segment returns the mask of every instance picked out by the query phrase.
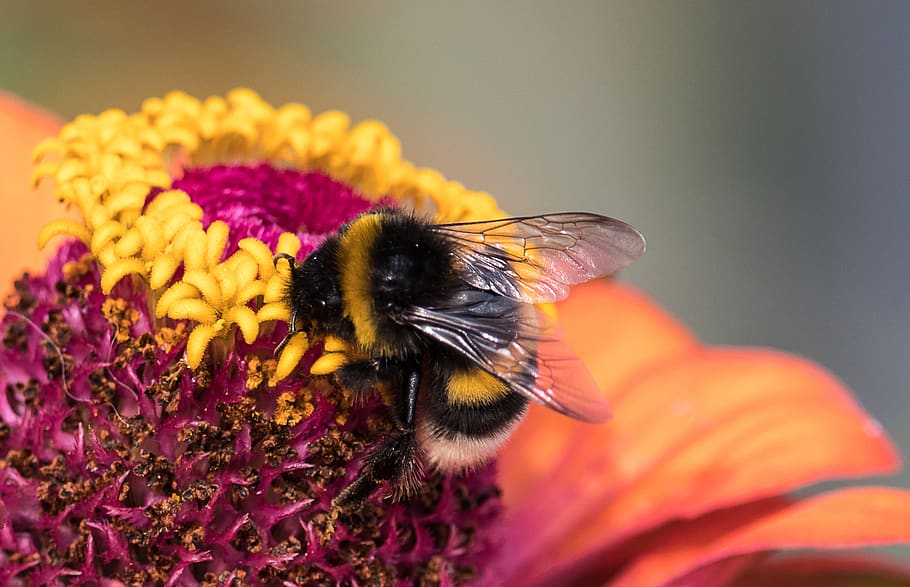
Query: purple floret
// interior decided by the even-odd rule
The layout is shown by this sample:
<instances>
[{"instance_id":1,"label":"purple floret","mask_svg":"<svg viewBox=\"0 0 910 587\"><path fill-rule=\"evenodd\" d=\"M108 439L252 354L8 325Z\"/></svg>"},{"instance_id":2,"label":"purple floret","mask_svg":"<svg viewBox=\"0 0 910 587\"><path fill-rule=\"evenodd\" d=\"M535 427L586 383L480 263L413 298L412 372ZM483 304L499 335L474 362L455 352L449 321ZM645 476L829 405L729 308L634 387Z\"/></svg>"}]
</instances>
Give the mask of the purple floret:
<instances>
[{"instance_id":1,"label":"purple floret","mask_svg":"<svg viewBox=\"0 0 910 587\"><path fill-rule=\"evenodd\" d=\"M335 232L340 225L377 204L363 198L348 186L333 179L321 172L301 172L290 169L279 169L266 164L250 166L217 166L187 170L181 178L174 180L172 187L186 192L204 211L203 222L206 226L216 220L225 221L231 229L231 237L228 243L228 250L233 250L241 238L256 237L274 249L281 232L293 232L302 240L301 254L305 255L317 247L327 234ZM379 204L391 204L393 200L385 198Z\"/></svg>"},{"instance_id":2,"label":"purple floret","mask_svg":"<svg viewBox=\"0 0 910 587\"><path fill-rule=\"evenodd\" d=\"M391 426L379 398L353 406L346 392L306 376L319 348L307 354L295 374L271 388L267 382L275 367L273 349L287 331L280 324L248 346L239 335L231 341L216 341L201 368L192 372L182 360L189 324L153 318L145 285L125 279L106 297L101 292L98 269L82 244L65 244L51 260L44 276L23 276L7 300L0 361L0 517L0 585L96 584L241 585L277 584L416 585L490 584L500 506L493 466L462 476L429 475L416 496L404 503L388 503L379 492L363 504L346 507L332 520L331 501L355 477L363 458ZM186 174L183 186L206 211L206 220L226 219L236 239L254 235L273 245L281 229L316 230L320 237L372 204L324 176L258 167L197 169ZM320 203L304 211L280 203L305 199L309 189ZM207 178L218 187L206 192Z\"/></svg>"}]
</instances>

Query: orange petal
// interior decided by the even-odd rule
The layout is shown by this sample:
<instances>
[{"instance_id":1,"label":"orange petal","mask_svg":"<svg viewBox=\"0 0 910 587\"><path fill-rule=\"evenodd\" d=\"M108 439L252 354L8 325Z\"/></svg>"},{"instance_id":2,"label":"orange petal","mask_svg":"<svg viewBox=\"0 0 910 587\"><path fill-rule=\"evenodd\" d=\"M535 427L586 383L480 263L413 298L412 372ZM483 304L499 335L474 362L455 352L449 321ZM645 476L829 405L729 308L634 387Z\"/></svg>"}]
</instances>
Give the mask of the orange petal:
<instances>
[{"instance_id":1,"label":"orange petal","mask_svg":"<svg viewBox=\"0 0 910 587\"><path fill-rule=\"evenodd\" d=\"M667 587L730 587L735 584L735 580L751 567L760 564L761 560L768 556L763 553L731 557L703 567L667 585ZM594 584L605 586L604 581L600 580ZM609 585L612 581L605 584Z\"/></svg>"},{"instance_id":2,"label":"orange petal","mask_svg":"<svg viewBox=\"0 0 910 587\"><path fill-rule=\"evenodd\" d=\"M610 587L642 587L666 585L674 581L686 585L685 576L715 562L748 554L785 549L831 549L856 548L899 543L910 543L910 491L880 487L862 487L845 489L816 496L770 512L746 524L732 528L722 512L685 524L680 524L665 534L663 540L633 562L618 576L609 582Z\"/></svg>"},{"instance_id":3,"label":"orange petal","mask_svg":"<svg viewBox=\"0 0 910 587\"><path fill-rule=\"evenodd\" d=\"M866 557L862 558L845 558L844 557L820 556L801 556L771 559L750 567L746 573L738 577L735 583L735 587L778 587L782 585L798 585L802 587L854 587L860 585L864 587L910 587L910 569L898 566L893 562Z\"/></svg>"},{"instance_id":4,"label":"orange petal","mask_svg":"<svg viewBox=\"0 0 910 587\"><path fill-rule=\"evenodd\" d=\"M58 118L45 111L30 105L9 94L0 92L0 218L3 224L0 233L0 284L5 292L13 278L25 269L40 269L43 264L43 257L37 249L36 240L39 229L48 221L61 215L62 209L53 196L52 186L47 181L36 191L31 188L32 151L40 140L56 134L62 124Z\"/></svg>"},{"instance_id":5,"label":"orange petal","mask_svg":"<svg viewBox=\"0 0 910 587\"><path fill-rule=\"evenodd\" d=\"M712 512L696 519L670 522L656 529L625 541L615 547L603 552L592 552L568 565L554 568L530 581L526 579L517 582L531 584L539 587L555 585L613 586L612 581L639 559L658 549L668 542L668 537L687 536L691 545L697 545L742 527L751 522L776 513L792 505L793 499L777 496ZM759 563L768 555L764 553L751 553L745 555L733 556L708 564L685 575L686 582L681 583L687 587L727 587L731 581L749 567Z\"/></svg>"},{"instance_id":6,"label":"orange petal","mask_svg":"<svg viewBox=\"0 0 910 587\"><path fill-rule=\"evenodd\" d=\"M599 387L609 396L621 382L646 366L686 352L695 346L696 341L685 328L647 297L633 289L614 281L599 280L573 288L572 295L557 307L560 325L568 343L591 370ZM586 433L592 429L590 425L582 424L534 404L526 419L515 433L500 457L500 481L505 501L510 508L517 507L538 482L546 481L548 473L565 454L573 434Z\"/></svg>"},{"instance_id":7,"label":"orange petal","mask_svg":"<svg viewBox=\"0 0 910 587\"><path fill-rule=\"evenodd\" d=\"M540 569L567 564L596 548L600 549L676 518L692 518L716 509L782 493L820 480L886 472L896 469L899 457L877 423L866 415L840 383L809 361L771 351L704 349L647 370L612 394L614 421L576 440L568 450L570 457L552 474L548 483L527 500L526 505L515 512L510 527L513 541L521 538L524 548L509 560L516 572L535 574Z\"/></svg>"},{"instance_id":8,"label":"orange petal","mask_svg":"<svg viewBox=\"0 0 910 587\"><path fill-rule=\"evenodd\" d=\"M558 319L567 341L587 365L595 379L610 399L613 390L644 367L679 355L696 347L697 341L684 326L646 295L625 284L610 280L597 280L573 288L571 296L557 305Z\"/></svg>"}]
</instances>

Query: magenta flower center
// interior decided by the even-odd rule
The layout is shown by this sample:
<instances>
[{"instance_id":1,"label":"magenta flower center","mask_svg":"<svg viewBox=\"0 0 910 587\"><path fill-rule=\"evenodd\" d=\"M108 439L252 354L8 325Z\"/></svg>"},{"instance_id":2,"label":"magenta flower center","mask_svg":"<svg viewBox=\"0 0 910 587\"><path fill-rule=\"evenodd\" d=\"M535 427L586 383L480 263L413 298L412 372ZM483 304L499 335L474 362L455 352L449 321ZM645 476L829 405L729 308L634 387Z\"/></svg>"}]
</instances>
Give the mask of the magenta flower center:
<instances>
[{"instance_id":1,"label":"magenta flower center","mask_svg":"<svg viewBox=\"0 0 910 587\"><path fill-rule=\"evenodd\" d=\"M216 219L226 222L232 229L228 250L236 249L236 242L243 238L254 237L273 248L282 232L292 232L302 239L301 257L312 251L327 234L336 231L340 225L375 205L362 197L349 187L320 172L301 172L290 169L278 169L266 163L253 166L219 166L187 169L183 177L175 180L172 187L186 192L205 212L203 223L207 226ZM382 203L392 203L389 198Z\"/></svg>"},{"instance_id":2,"label":"magenta flower center","mask_svg":"<svg viewBox=\"0 0 910 587\"><path fill-rule=\"evenodd\" d=\"M366 502L332 513L331 501L355 477L362 459L389 428L389 419L378 396L364 405L352 405L348 394L328 381L307 376L316 353L307 354L296 373L272 387L268 380L275 367L273 349L287 331L283 323L248 345L239 337L215 342L210 358L195 372L182 361L188 328L180 322L154 320L143 282L122 280L107 297L101 293L98 268L79 242L61 247L43 276L24 276L7 299L0 356L0 550L0 583L13 585L119 581L129 584L219 585L224 584L444 584L491 581L497 521L501 508L492 467L462 476L429 475L413 500L392 504L376 494ZM204 224L223 219L231 228L229 252L241 238L256 237L273 247L281 231L295 231L303 243L301 257L344 222L376 204L326 176L258 165L191 169L172 186L186 191L205 211Z\"/></svg>"}]
</instances>

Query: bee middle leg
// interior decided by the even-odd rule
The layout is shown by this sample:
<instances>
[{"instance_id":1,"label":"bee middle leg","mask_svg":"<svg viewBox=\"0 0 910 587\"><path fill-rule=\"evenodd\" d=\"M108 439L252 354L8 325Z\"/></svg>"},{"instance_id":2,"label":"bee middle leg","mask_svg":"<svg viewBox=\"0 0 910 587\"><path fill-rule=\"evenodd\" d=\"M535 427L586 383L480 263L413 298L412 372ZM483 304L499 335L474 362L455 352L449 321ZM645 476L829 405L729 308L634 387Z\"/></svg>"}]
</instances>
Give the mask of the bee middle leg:
<instances>
[{"instance_id":1,"label":"bee middle leg","mask_svg":"<svg viewBox=\"0 0 910 587\"><path fill-rule=\"evenodd\" d=\"M415 431L415 419L418 393L421 382L422 371L420 361L389 365L389 383L394 387L390 409L395 428L368 456L358 476L334 501L336 506L346 504L361 502L371 495L379 486L386 482L391 485L387 496L397 501L411 494L417 486L422 474L421 461Z\"/></svg>"},{"instance_id":2,"label":"bee middle leg","mask_svg":"<svg viewBox=\"0 0 910 587\"><path fill-rule=\"evenodd\" d=\"M356 361L344 365L337 369L331 376L336 384L352 393L356 399L363 399L373 394L384 381L383 375L385 370L380 361L374 359L370 360Z\"/></svg>"}]
</instances>

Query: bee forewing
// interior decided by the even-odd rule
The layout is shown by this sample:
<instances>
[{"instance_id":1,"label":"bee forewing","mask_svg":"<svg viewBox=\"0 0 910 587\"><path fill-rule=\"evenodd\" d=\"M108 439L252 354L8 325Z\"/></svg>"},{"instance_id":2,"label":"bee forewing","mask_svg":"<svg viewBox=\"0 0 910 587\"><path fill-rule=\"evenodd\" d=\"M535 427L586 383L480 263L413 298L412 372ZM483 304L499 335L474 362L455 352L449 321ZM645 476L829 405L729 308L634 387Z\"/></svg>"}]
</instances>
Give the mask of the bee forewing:
<instances>
[{"instance_id":1,"label":"bee forewing","mask_svg":"<svg viewBox=\"0 0 910 587\"><path fill-rule=\"evenodd\" d=\"M552 321L544 317L539 308L529 304L522 310L517 330L515 324L485 321L479 321L463 308L448 308L444 311L429 308L413 307L406 312L408 323L433 339L448 346L491 374L505 382L513 391L554 410L580 420L601 423L610 417L608 403L585 366L560 336Z\"/></svg>"},{"instance_id":2,"label":"bee forewing","mask_svg":"<svg viewBox=\"0 0 910 587\"><path fill-rule=\"evenodd\" d=\"M482 222L438 225L433 228L454 241L460 274L470 285L528 303L541 303L557 301L567 297L571 286L597 277L609 275L627 266L643 254L646 242L638 230L623 221L591 213L560 213L540 216L512 218Z\"/></svg>"},{"instance_id":3,"label":"bee forewing","mask_svg":"<svg viewBox=\"0 0 910 587\"><path fill-rule=\"evenodd\" d=\"M537 345L537 377L532 394L532 398L555 410L580 420L595 423L605 422L612 416L608 402L584 363L572 350L557 331L553 329L543 335Z\"/></svg>"}]
</instances>

